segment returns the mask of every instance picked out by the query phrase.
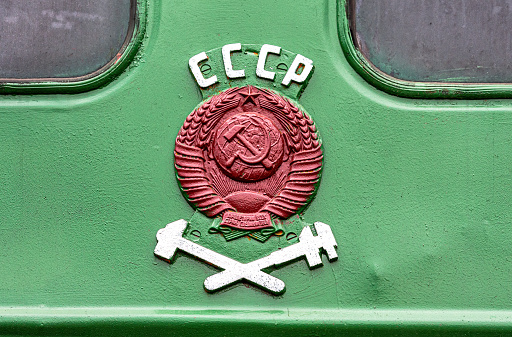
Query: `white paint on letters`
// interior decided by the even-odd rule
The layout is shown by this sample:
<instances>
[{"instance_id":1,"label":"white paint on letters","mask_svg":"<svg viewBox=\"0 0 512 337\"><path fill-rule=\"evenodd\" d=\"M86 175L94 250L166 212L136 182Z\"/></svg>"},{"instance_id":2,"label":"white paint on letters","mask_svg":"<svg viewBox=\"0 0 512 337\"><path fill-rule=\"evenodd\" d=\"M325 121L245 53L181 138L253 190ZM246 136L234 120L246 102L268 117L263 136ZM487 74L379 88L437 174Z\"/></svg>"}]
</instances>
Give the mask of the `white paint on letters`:
<instances>
[{"instance_id":1,"label":"white paint on letters","mask_svg":"<svg viewBox=\"0 0 512 337\"><path fill-rule=\"evenodd\" d=\"M283 86L289 86L292 80L293 81L299 84L303 83L309 75L313 67L313 61L307 58L298 53L287 72L282 82ZM297 71L302 64L304 68L301 73L302 74L297 74Z\"/></svg>"},{"instance_id":2,"label":"white paint on letters","mask_svg":"<svg viewBox=\"0 0 512 337\"><path fill-rule=\"evenodd\" d=\"M245 71L243 70L233 70L233 67L231 59L231 52L236 51L241 51L241 43L236 43L232 44L229 44L222 47L222 53L225 70L226 76L229 78L240 78L245 77Z\"/></svg>"},{"instance_id":3,"label":"white paint on letters","mask_svg":"<svg viewBox=\"0 0 512 337\"><path fill-rule=\"evenodd\" d=\"M197 82L200 87L205 88L210 86L218 82L217 78L218 77L214 75L207 79L205 79L198 65L199 63L200 62L208 59L208 57L205 52L202 52L190 58L189 63L189 65L190 69L194 76Z\"/></svg>"},{"instance_id":4,"label":"white paint on letters","mask_svg":"<svg viewBox=\"0 0 512 337\"><path fill-rule=\"evenodd\" d=\"M269 79L270 80L274 80L275 74L274 72L271 72L264 69L268 53L277 54L275 55L280 55L281 51L281 47L267 44L264 44L261 48L257 64L256 73L257 76L261 78Z\"/></svg>"}]
</instances>

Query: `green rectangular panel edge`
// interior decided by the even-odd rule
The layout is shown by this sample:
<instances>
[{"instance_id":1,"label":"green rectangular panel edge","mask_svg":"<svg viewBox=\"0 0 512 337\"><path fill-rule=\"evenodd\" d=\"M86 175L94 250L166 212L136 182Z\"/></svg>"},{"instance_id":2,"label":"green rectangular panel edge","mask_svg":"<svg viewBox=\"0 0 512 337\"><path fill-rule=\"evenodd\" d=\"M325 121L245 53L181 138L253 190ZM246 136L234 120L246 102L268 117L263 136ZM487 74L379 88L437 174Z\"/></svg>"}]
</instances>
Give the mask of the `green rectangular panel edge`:
<instances>
[{"instance_id":1,"label":"green rectangular panel edge","mask_svg":"<svg viewBox=\"0 0 512 337\"><path fill-rule=\"evenodd\" d=\"M152 334L164 336L191 336L195 335L224 336L255 335L268 335L277 333L284 336L300 336L323 335L335 336L349 334L353 336L391 336L411 334L415 336L500 336L512 328L512 311L446 310L378 310L356 309L332 310L299 309L281 310L271 308L255 310L250 308L230 309L152 308L103 307L103 308L0 308L0 335L46 336L51 335L68 336L138 336Z\"/></svg>"}]
</instances>

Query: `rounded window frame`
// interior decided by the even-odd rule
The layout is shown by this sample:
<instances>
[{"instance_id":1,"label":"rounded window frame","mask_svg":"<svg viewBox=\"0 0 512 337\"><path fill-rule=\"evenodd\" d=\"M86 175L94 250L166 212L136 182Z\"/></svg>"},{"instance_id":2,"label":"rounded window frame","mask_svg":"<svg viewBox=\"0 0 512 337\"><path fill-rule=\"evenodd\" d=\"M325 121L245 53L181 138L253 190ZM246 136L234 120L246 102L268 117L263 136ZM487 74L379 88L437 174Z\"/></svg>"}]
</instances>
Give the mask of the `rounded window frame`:
<instances>
[{"instance_id":1,"label":"rounded window frame","mask_svg":"<svg viewBox=\"0 0 512 337\"><path fill-rule=\"evenodd\" d=\"M147 9L147 0L131 0L130 11L130 21L127 34L121 48L115 57L100 68L90 73L81 76L73 77L26 78L0 78L0 95L5 94L33 94L78 93L92 90L107 84L122 73L135 57L142 43L145 34Z\"/></svg>"},{"instance_id":2,"label":"rounded window frame","mask_svg":"<svg viewBox=\"0 0 512 337\"><path fill-rule=\"evenodd\" d=\"M413 98L439 98L472 99L499 98L512 98L512 83L468 83L446 82L432 82L410 81L396 78L380 70L358 50L353 38L350 16L354 9L349 4L353 4L353 0L337 0L337 6L338 28L338 37L343 51L348 62L356 71L360 75L370 84L379 89L390 94L402 97Z\"/></svg>"}]
</instances>

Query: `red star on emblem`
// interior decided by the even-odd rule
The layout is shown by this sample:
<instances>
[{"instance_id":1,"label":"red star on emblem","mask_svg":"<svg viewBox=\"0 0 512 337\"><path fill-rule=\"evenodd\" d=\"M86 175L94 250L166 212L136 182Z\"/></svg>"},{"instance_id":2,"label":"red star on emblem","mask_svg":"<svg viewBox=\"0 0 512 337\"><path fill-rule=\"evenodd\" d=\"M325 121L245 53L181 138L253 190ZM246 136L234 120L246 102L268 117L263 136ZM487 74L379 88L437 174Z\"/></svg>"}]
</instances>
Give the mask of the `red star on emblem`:
<instances>
[{"instance_id":1,"label":"red star on emblem","mask_svg":"<svg viewBox=\"0 0 512 337\"><path fill-rule=\"evenodd\" d=\"M244 105L249 102L251 102L255 105L257 105L256 102L256 98L261 94L259 93L254 91L255 87L251 86L249 86L244 90L246 91L240 91L239 93L245 98L242 103L242 105Z\"/></svg>"}]
</instances>

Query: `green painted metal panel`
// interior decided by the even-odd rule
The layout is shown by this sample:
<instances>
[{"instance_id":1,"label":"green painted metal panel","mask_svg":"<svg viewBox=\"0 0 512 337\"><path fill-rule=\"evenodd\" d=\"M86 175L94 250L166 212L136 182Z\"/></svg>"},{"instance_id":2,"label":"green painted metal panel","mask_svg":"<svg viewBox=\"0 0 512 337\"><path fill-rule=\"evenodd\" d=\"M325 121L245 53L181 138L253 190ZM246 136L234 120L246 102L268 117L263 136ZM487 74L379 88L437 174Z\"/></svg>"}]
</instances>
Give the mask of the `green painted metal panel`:
<instances>
[{"instance_id":1,"label":"green painted metal panel","mask_svg":"<svg viewBox=\"0 0 512 337\"><path fill-rule=\"evenodd\" d=\"M0 95L0 216L0 336L207 335L218 336L267 335L501 336L512 332L511 266L512 104L508 99L460 100L396 97L379 90L359 75L341 49L346 35L339 35L337 4L334 0L316 1L167 1L148 0L144 36L126 69L100 88L79 93L35 94L39 88L52 90L54 84L34 85L30 95ZM181 194L173 168L174 141L186 117L203 98L187 66L191 56L235 42L246 44L272 44L313 59L316 70L299 101L314 120L322 136L324 156L322 179L316 198L302 216L307 223L320 221L330 225L338 242L338 261L310 271L303 260L271 272L288 286L285 294L275 297L243 283L215 294L204 292L202 282L216 270L183 254L171 265L153 256L156 231L175 220L192 218L194 211ZM262 243L242 237L233 254L243 256L243 247L257 247Z\"/></svg>"}]
</instances>

